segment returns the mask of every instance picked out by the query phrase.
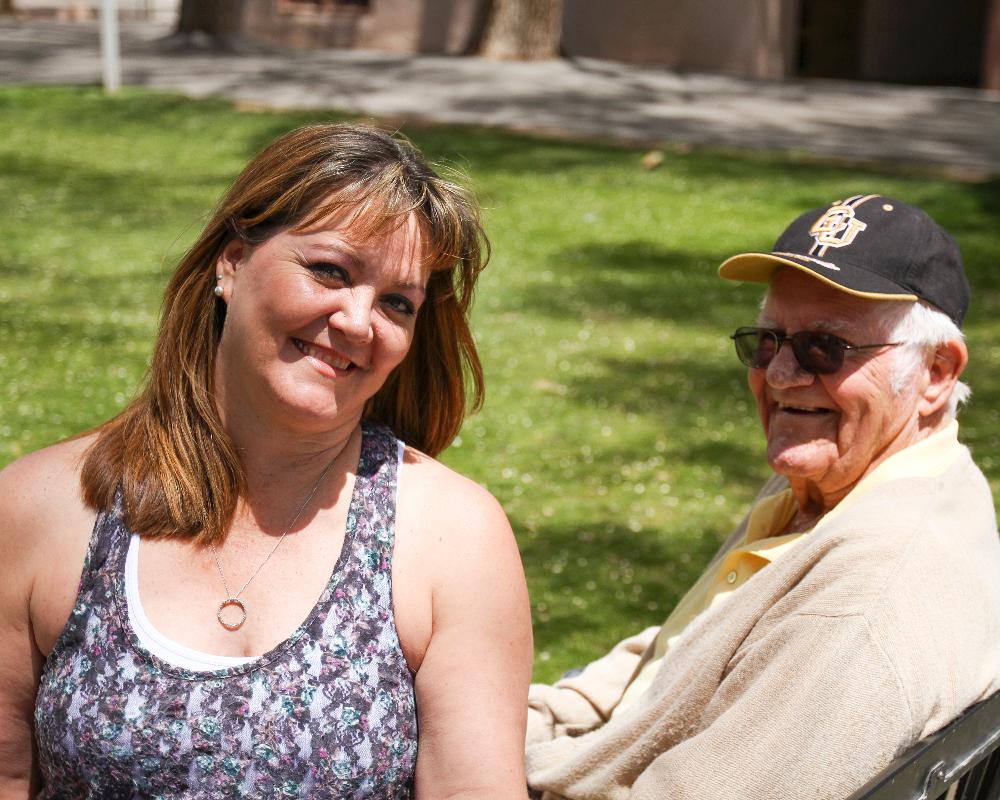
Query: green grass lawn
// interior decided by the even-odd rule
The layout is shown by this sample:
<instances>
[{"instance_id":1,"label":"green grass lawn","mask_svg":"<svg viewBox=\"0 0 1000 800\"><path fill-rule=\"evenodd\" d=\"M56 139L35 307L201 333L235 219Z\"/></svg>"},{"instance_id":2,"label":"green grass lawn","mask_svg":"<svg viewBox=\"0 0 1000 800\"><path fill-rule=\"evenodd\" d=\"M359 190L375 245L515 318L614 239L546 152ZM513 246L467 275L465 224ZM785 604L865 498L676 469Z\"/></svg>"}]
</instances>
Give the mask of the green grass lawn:
<instances>
[{"instance_id":1,"label":"green grass lawn","mask_svg":"<svg viewBox=\"0 0 1000 800\"><path fill-rule=\"evenodd\" d=\"M483 202L495 255L481 282L474 319L489 388L484 411L471 418L443 460L488 486L506 507L521 546L532 596L536 637L536 678L546 680L589 659L625 634L661 621L741 515L767 472L753 406L727 334L754 319L760 290L717 280L716 265L735 251L765 248L798 212L844 196L877 191L922 206L957 237L963 248L975 296L967 324L974 401L962 416L964 436L997 492L1000 487L1000 182L958 183L888 168L835 166L782 155L671 153L655 172L641 169L637 151L602 144L563 142L474 128L443 127L406 130L433 160L464 169ZM241 112L226 104L129 91L112 100L93 90L0 88L0 464L106 419L126 403L144 375L165 279L227 184L250 157L274 136L302 123L338 118L334 114Z\"/></svg>"}]
</instances>

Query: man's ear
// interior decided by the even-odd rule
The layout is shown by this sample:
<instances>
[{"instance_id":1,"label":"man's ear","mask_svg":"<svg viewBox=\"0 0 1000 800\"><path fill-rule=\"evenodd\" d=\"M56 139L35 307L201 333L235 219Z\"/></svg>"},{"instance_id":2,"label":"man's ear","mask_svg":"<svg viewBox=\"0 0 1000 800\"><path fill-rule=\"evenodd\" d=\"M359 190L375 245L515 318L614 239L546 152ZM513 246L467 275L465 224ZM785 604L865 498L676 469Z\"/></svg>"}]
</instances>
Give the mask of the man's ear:
<instances>
[{"instance_id":1,"label":"man's ear","mask_svg":"<svg viewBox=\"0 0 1000 800\"><path fill-rule=\"evenodd\" d=\"M953 391L968 361L968 353L965 344L960 340L950 340L937 346L933 353L929 355L928 374L928 382L922 393L918 406L918 412L921 417L927 418L936 414L946 407Z\"/></svg>"},{"instance_id":2,"label":"man's ear","mask_svg":"<svg viewBox=\"0 0 1000 800\"><path fill-rule=\"evenodd\" d=\"M216 293L227 304L231 295L233 278L241 266L249 250L248 246L237 238L230 241L224 246L215 263L215 287L221 287L221 293Z\"/></svg>"}]
</instances>

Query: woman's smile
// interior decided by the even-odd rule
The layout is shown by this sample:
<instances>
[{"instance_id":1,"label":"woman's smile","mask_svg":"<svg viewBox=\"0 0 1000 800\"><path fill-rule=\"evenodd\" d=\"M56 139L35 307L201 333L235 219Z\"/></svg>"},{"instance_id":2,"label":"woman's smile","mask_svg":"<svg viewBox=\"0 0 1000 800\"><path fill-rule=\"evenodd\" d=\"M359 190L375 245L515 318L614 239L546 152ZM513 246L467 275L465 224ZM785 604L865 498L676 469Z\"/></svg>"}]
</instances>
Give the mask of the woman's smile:
<instances>
[{"instance_id":1,"label":"woman's smile","mask_svg":"<svg viewBox=\"0 0 1000 800\"><path fill-rule=\"evenodd\" d=\"M334 376L340 373L346 373L352 371L357 365L347 357L332 349L324 347L292 337L292 341L296 348L323 374Z\"/></svg>"}]
</instances>

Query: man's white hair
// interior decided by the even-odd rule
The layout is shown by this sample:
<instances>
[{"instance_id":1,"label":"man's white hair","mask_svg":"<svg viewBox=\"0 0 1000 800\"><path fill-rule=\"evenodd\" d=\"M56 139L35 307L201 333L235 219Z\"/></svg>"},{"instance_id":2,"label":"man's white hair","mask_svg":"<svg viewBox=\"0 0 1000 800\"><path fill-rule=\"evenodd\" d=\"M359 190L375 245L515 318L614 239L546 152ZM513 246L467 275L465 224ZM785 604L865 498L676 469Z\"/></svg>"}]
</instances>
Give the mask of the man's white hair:
<instances>
[{"instance_id":1,"label":"man's white hair","mask_svg":"<svg viewBox=\"0 0 1000 800\"><path fill-rule=\"evenodd\" d=\"M949 341L964 341L964 335L959 327L944 313L923 301L885 301L878 303L881 327L886 331L887 341L905 343L900 349L891 383L892 389L900 393L912 379L919 368L926 353ZM949 417L955 417L960 404L966 403L971 395L970 386L958 380L950 396L946 412Z\"/></svg>"}]
</instances>

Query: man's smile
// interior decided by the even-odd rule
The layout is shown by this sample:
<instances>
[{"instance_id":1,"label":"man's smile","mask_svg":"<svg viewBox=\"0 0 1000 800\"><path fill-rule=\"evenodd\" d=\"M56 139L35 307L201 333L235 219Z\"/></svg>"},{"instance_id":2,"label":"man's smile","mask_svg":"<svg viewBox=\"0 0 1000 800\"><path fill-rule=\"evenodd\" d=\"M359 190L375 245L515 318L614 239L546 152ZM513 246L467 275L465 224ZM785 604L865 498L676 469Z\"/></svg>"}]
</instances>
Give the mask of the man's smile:
<instances>
[{"instance_id":1,"label":"man's smile","mask_svg":"<svg viewBox=\"0 0 1000 800\"><path fill-rule=\"evenodd\" d=\"M817 407L806 405L799 405L778 403L775 407L775 411L791 414L800 415L824 415L834 413L832 409L821 407Z\"/></svg>"}]
</instances>

